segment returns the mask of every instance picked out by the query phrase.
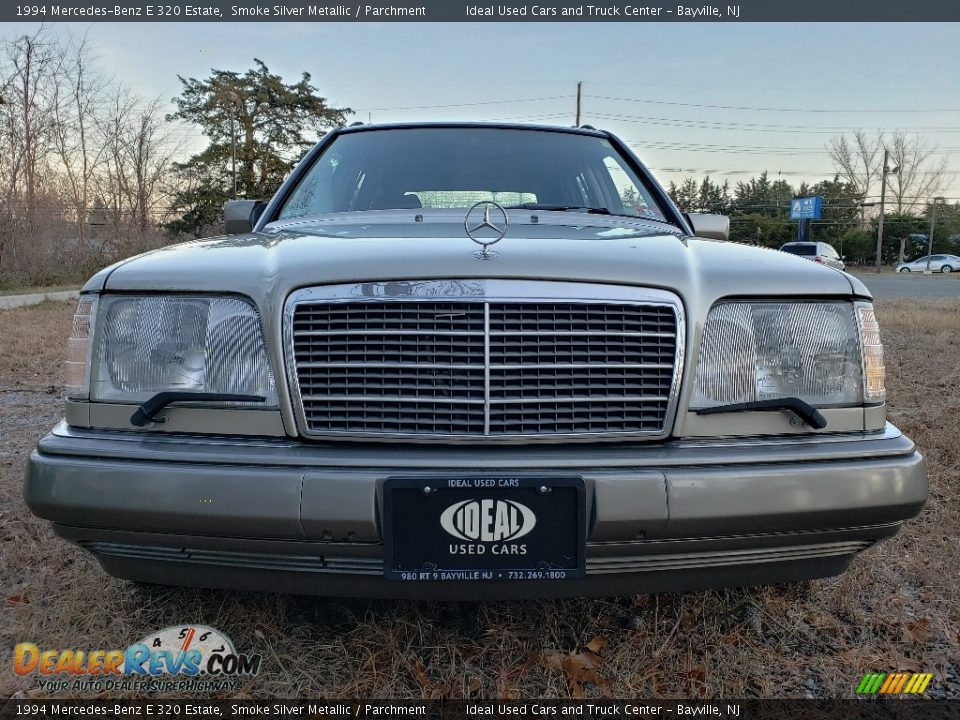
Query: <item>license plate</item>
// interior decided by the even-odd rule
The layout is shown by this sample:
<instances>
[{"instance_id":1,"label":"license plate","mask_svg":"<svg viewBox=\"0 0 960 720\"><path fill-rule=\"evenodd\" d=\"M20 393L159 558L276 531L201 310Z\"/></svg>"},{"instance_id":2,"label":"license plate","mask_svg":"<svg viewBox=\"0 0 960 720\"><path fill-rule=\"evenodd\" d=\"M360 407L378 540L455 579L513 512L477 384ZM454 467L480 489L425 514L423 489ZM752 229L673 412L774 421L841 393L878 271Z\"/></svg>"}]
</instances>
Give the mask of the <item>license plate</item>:
<instances>
[{"instance_id":1,"label":"license plate","mask_svg":"<svg viewBox=\"0 0 960 720\"><path fill-rule=\"evenodd\" d=\"M585 487L581 477L458 477L454 478L388 478L384 484L384 512L385 576L390 579L409 581L465 581L561 580L583 577L585 568L586 522Z\"/></svg>"}]
</instances>

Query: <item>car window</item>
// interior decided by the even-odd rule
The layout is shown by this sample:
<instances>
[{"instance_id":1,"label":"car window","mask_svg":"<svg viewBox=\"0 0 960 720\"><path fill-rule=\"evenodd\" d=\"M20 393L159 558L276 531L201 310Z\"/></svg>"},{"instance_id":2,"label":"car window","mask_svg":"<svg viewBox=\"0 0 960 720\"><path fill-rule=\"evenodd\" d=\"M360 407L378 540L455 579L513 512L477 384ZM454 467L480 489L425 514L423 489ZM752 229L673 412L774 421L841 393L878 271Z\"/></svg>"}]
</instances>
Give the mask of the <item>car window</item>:
<instances>
[{"instance_id":1,"label":"car window","mask_svg":"<svg viewBox=\"0 0 960 720\"><path fill-rule=\"evenodd\" d=\"M788 244L781 247L781 250L795 255L806 256L816 256L816 246L812 244Z\"/></svg>"},{"instance_id":2,"label":"car window","mask_svg":"<svg viewBox=\"0 0 960 720\"><path fill-rule=\"evenodd\" d=\"M934 261L941 261L945 259L944 256L940 255L933 255L935 256L931 256L931 260Z\"/></svg>"},{"instance_id":3,"label":"car window","mask_svg":"<svg viewBox=\"0 0 960 720\"><path fill-rule=\"evenodd\" d=\"M611 154L603 159L604 165L615 188L620 202L628 214L662 219L657 210L649 206L647 197L638 186L633 175L622 161Z\"/></svg>"},{"instance_id":4,"label":"car window","mask_svg":"<svg viewBox=\"0 0 960 720\"><path fill-rule=\"evenodd\" d=\"M468 208L480 200L492 200L506 207L543 205L548 206L606 208L613 214L662 220L666 219L654 196L607 139L600 137L570 133L500 128L399 128L346 133L336 138L298 184L279 213L280 219L369 210L424 208Z\"/></svg>"}]
</instances>

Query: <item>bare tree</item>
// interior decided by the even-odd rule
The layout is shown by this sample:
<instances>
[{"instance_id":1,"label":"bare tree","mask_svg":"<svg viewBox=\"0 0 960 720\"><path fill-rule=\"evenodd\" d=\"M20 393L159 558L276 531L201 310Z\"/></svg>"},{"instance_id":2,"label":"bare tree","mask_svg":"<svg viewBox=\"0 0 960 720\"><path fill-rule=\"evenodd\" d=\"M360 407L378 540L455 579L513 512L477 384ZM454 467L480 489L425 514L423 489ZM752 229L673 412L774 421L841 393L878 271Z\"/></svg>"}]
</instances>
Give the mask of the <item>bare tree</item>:
<instances>
[{"instance_id":1,"label":"bare tree","mask_svg":"<svg viewBox=\"0 0 960 720\"><path fill-rule=\"evenodd\" d=\"M946 182L947 158L938 154L938 148L927 143L918 137L898 131L886 136L881 132L873 137L858 129L851 137L841 136L833 137L827 147L839 177L853 187L860 200L875 195L872 184L883 181L883 151L889 152L889 167L896 169L886 177L889 202L897 215L914 215L918 208L925 208L931 199L942 190ZM900 245L900 261L903 261L907 236L899 237Z\"/></svg>"},{"instance_id":2,"label":"bare tree","mask_svg":"<svg viewBox=\"0 0 960 720\"><path fill-rule=\"evenodd\" d=\"M126 252L141 250L149 235L163 218L164 209L168 203L166 182L173 162L182 150L182 141L178 140L174 128L164 122L163 107L159 99L147 101L120 87L114 93L107 112L101 118L100 127L105 149L105 171L102 178L100 198L109 200L103 204L109 206L116 242Z\"/></svg>"},{"instance_id":3,"label":"bare tree","mask_svg":"<svg viewBox=\"0 0 960 720\"><path fill-rule=\"evenodd\" d=\"M918 207L926 207L929 201L943 190L946 181L947 161L946 156L938 156L938 147L930 145L917 137L900 132L895 132L885 139L885 148L889 153L891 166L899 169L888 177L888 188L897 214L913 214Z\"/></svg>"},{"instance_id":4,"label":"bare tree","mask_svg":"<svg viewBox=\"0 0 960 720\"><path fill-rule=\"evenodd\" d=\"M17 238L33 237L38 225L40 198L46 199L47 166L50 152L50 85L57 63L57 50L46 27L42 26L32 35L23 35L0 46L0 65L3 79L2 94L2 137L0 141L0 176L3 182L3 198L0 210L0 271L7 264L18 265L17 256L26 247L12 241Z\"/></svg>"},{"instance_id":5,"label":"bare tree","mask_svg":"<svg viewBox=\"0 0 960 720\"><path fill-rule=\"evenodd\" d=\"M828 146L828 151L840 178L854 189L855 194L861 199L871 196L872 186L882 174L883 136L870 137L863 130L856 130L851 137L839 136L832 138Z\"/></svg>"},{"instance_id":6,"label":"bare tree","mask_svg":"<svg viewBox=\"0 0 960 720\"><path fill-rule=\"evenodd\" d=\"M165 237L159 226L170 203L166 184L171 165L181 149L176 126L165 122L160 100L146 101L120 86L98 66L92 46L86 36L56 35L44 26L32 35L23 35L0 45L0 283L37 284L79 280L93 265L163 243Z\"/></svg>"},{"instance_id":7,"label":"bare tree","mask_svg":"<svg viewBox=\"0 0 960 720\"><path fill-rule=\"evenodd\" d=\"M111 81L96 66L87 37L78 38L70 37L61 48L58 67L53 79L53 92L51 134L54 150L59 160L59 176L64 193L71 204L77 242L76 252L79 256L86 248L88 229L87 213L92 200L97 173L100 168L104 146L97 132L97 124L104 93Z\"/></svg>"}]
</instances>

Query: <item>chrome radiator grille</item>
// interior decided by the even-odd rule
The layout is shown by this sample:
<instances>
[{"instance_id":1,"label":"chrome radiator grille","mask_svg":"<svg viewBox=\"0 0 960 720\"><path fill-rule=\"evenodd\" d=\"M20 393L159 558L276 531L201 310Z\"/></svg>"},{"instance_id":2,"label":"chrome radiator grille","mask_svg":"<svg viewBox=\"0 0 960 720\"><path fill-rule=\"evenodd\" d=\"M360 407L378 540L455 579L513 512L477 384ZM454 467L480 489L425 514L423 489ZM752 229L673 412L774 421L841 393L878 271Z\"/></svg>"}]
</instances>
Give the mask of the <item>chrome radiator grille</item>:
<instances>
[{"instance_id":1,"label":"chrome radiator grille","mask_svg":"<svg viewBox=\"0 0 960 720\"><path fill-rule=\"evenodd\" d=\"M322 297L333 288L318 288L316 300L300 291L289 302L286 323L288 361L302 433L310 436L413 437L462 439L533 438L634 434L663 436L673 405L682 341L679 304L656 297L644 300L608 300L565 296L571 284L476 281L483 290L481 296L425 297L413 293L390 296L356 297L355 292ZM576 286L577 293L596 292L598 286ZM536 299L517 295L534 289ZM543 297L545 286L557 294ZM424 283L409 283L422 292ZM608 295L614 288L599 286ZM510 297L495 292L498 287Z\"/></svg>"}]
</instances>

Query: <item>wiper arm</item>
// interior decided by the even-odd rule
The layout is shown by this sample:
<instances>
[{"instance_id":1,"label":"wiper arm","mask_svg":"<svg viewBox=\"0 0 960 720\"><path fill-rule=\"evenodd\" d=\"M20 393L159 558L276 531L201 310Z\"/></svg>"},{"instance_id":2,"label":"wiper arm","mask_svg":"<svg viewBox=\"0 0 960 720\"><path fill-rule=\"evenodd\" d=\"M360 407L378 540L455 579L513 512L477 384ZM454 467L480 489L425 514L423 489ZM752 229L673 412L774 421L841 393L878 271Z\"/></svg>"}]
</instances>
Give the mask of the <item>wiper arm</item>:
<instances>
[{"instance_id":1,"label":"wiper arm","mask_svg":"<svg viewBox=\"0 0 960 720\"><path fill-rule=\"evenodd\" d=\"M507 209L521 209L551 211L578 211L593 214L599 214L610 215L614 214L607 208L603 207L594 207L567 205L528 202L517 205L504 208Z\"/></svg>"},{"instance_id":2,"label":"wiper arm","mask_svg":"<svg viewBox=\"0 0 960 720\"><path fill-rule=\"evenodd\" d=\"M785 410L792 413L814 429L824 429L827 425L827 420L817 409L801 399L796 397L788 397L768 400L729 404L694 410L695 414L704 415L761 410Z\"/></svg>"},{"instance_id":3,"label":"wiper arm","mask_svg":"<svg viewBox=\"0 0 960 720\"><path fill-rule=\"evenodd\" d=\"M266 398L262 396L237 394L176 391L158 393L143 403L133 414L130 419L130 423L137 427L143 427L151 423L165 421L156 417L159 412L173 402L189 401L194 402L265 402Z\"/></svg>"}]
</instances>

